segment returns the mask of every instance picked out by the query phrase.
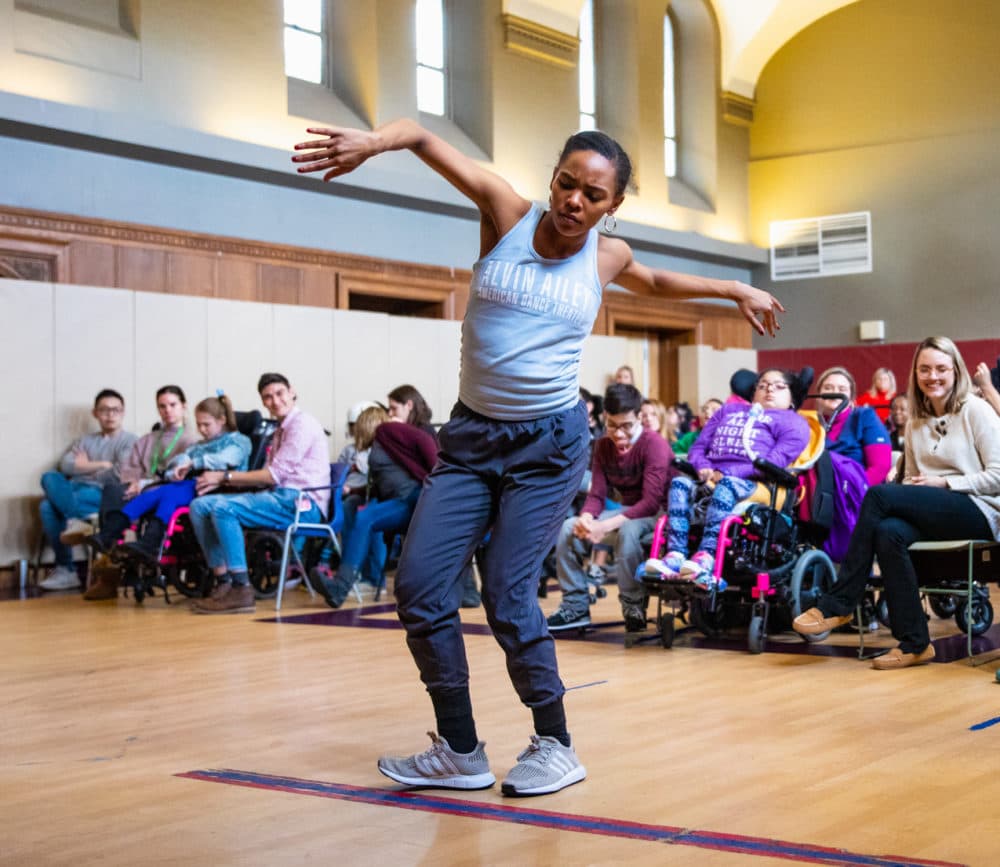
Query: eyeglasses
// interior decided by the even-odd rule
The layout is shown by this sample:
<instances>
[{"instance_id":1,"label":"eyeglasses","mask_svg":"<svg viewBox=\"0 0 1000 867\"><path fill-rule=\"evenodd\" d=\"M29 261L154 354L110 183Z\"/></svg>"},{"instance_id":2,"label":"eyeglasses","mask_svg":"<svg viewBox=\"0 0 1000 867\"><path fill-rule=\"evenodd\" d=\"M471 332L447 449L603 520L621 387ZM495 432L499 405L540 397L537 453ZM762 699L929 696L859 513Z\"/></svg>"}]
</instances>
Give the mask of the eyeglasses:
<instances>
[{"instance_id":1,"label":"eyeglasses","mask_svg":"<svg viewBox=\"0 0 1000 867\"><path fill-rule=\"evenodd\" d=\"M620 430L627 435L631 435L642 423L636 420L628 421L618 424L608 419L606 422L606 430L609 435L613 435Z\"/></svg>"},{"instance_id":2,"label":"eyeglasses","mask_svg":"<svg viewBox=\"0 0 1000 867\"><path fill-rule=\"evenodd\" d=\"M95 412L99 415L106 415L113 416L123 414L123 408L119 407L100 407L95 409Z\"/></svg>"},{"instance_id":3,"label":"eyeglasses","mask_svg":"<svg viewBox=\"0 0 1000 867\"><path fill-rule=\"evenodd\" d=\"M756 388L757 391L774 391L779 392L788 390L789 386L785 381L781 380L777 381L762 381L757 383Z\"/></svg>"},{"instance_id":4,"label":"eyeglasses","mask_svg":"<svg viewBox=\"0 0 1000 867\"><path fill-rule=\"evenodd\" d=\"M954 367L941 365L936 367L921 366L916 369L917 378L926 379L936 376L943 376L954 372Z\"/></svg>"}]
</instances>

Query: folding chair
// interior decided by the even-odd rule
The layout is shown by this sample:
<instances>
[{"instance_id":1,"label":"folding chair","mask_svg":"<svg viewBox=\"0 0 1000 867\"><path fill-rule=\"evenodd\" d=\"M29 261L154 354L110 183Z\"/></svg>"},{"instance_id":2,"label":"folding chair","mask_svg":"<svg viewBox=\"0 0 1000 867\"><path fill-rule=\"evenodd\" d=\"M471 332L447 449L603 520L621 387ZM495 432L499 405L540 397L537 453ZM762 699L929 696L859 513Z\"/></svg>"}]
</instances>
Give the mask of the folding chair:
<instances>
[{"instance_id":1,"label":"folding chair","mask_svg":"<svg viewBox=\"0 0 1000 867\"><path fill-rule=\"evenodd\" d=\"M1000 544L994 540L969 540L927 541L917 542L908 547L919 579L922 573L927 578L919 581L919 593L931 596L949 596L955 598L958 606L965 606L959 612L959 626L964 620L969 662L973 664L973 638L978 622L992 621L992 606L982 586L990 581L1000 581ZM859 658L864 658L864 630L860 629ZM962 579L964 575L964 586L960 586L958 581L942 584L941 579Z\"/></svg>"},{"instance_id":2,"label":"folding chair","mask_svg":"<svg viewBox=\"0 0 1000 867\"><path fill-rule=\"evenodd\" d=\"M282 558L280 568L275 610L280 611L290 553L293 556L302 573L306 585L311 595L315 596L315 591L310 582L304 565L292 542L295 537L316 538L328 537L339 555L342 549L337 534L342 531L344 520L342 489L350 468L349 463L331 463L330 468L330 485L303 489L303 493L310 491L329 489L331 493L328 519L326 523L315 523L301 522L297 513L294 521L285 530Z\"/></svg>"}]
</instances>

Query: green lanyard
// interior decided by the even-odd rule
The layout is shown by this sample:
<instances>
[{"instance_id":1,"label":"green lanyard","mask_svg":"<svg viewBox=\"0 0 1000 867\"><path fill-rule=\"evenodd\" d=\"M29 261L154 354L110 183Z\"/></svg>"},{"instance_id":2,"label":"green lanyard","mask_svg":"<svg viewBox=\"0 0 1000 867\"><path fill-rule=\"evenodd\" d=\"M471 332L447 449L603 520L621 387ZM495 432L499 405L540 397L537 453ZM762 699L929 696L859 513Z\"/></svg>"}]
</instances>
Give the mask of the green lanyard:
<instances>
[{"instance_id":1,"label":"green lanyard","mask_svg":"<svg viewBox=\"0 0 1000 867\"><path fill-rule=\"evenodd\" d=\"M165 459L171 452L181 436L184 430L183 426L180 426L171 441L167 446L165 450L159 451L154 451L153 459L151 464L150 475L155 477L160 462Z\"/></svg>"}]
</instances>

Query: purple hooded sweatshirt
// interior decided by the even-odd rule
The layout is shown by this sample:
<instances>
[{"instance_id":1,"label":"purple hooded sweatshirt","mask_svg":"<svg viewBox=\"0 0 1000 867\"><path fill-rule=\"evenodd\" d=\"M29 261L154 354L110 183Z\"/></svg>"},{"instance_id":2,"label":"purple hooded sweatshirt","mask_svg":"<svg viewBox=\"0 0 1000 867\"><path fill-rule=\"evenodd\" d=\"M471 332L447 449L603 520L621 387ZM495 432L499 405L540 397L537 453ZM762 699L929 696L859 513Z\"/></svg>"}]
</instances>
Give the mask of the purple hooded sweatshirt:
<instances>
[{"instance_id":1,"label":"purple hooded sweatshirt","mask_svg":"<svg viewBox=\"0 0 1000 867\"><path fill-rule=\"evenodd\" d=\"M809 441L809 428L807 422L792 409L766 409L758 404L733 404L724 404L710 419L690 449L688 459L698 470L710 468L728 476L749 479L757 477L758 473L753 464L754 457L761 457L780 467L787 467L798 457Z\"/></svg>"}]
</instances>

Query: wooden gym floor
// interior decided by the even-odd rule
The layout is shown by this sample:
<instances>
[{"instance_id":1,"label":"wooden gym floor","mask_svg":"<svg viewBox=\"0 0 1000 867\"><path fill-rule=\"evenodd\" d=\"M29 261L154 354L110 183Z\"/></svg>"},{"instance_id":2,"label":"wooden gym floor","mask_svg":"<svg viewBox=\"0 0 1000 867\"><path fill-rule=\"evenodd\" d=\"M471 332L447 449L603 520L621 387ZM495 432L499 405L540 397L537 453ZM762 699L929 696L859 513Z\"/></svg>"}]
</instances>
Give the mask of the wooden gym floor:
<instances>
[{"instance_id":1,"label":"wooden gym floor","mask_svg":"<svg viewBox=\"0 0 1000 867\"><path fill-rule=\"evenodd\" d=\"M877 672L850 656L826 656L826 644L807 650L795 636L778 636L768 653L750 656L741 637L709 644L683 631L670 651L653 642L625 650L619 624L557 642L572 734L590 776L583 783L542 799L507 799L492 791L407 793L375 771L378 753L423 750L434 721L390 604L333 612L301 590L287 593L281 622L274 619L273 602L260 602L255 616L202 617L161 599L86 604L74 593L0 602L3 718L0 765L0 865L293 865L304 864L460 865L651 864L661 865L906 864L1000 865L1000 685L994 682L997 652L982 652L974 668L962 660L896 672ZM530 719L509 685L501 655L478 610L464 611L477 722L499 779L528 741ZM594 622L619 621L615 592L594 607ZM936 635L955 634L955 623L933 620ZM998 625L979 647L1000 646ZM559 602L555 592L542 603L547 612ZM832 644L850 646L855 638L837 635ZM884 630L875 643L892 644Z\"/></svg>"}]
</instances>

